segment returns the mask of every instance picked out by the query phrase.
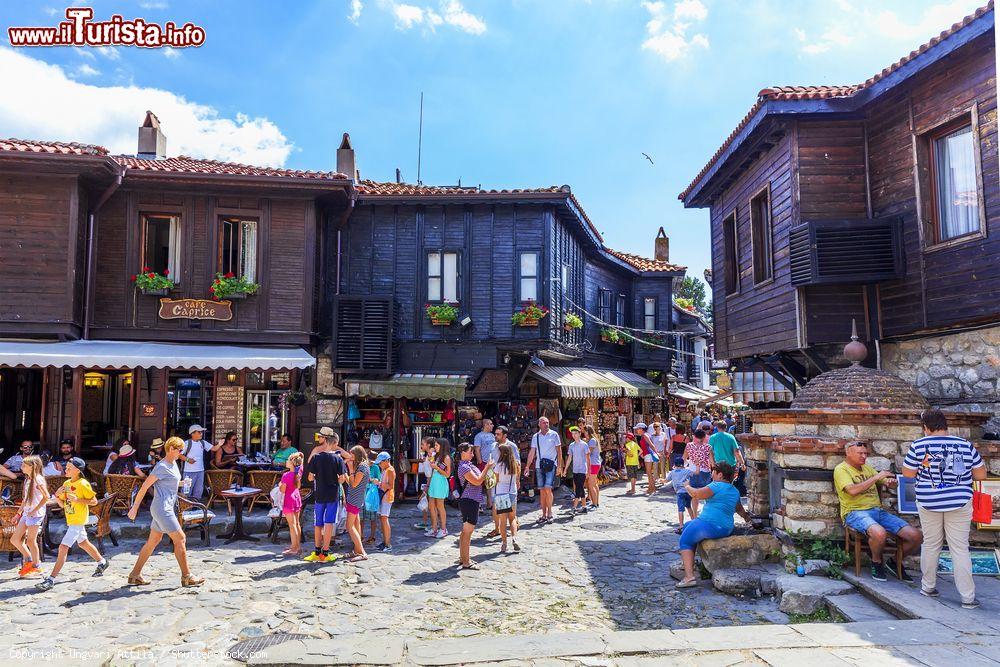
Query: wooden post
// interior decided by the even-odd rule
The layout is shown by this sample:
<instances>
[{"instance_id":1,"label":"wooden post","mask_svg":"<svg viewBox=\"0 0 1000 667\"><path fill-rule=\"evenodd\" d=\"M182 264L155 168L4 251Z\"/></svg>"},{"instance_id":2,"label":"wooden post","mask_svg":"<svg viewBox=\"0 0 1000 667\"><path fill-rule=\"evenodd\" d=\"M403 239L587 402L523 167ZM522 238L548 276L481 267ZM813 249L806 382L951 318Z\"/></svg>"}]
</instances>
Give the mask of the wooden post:
<instances>
[{"instance_id":1,"label":"wooden post","mask_svg":"<svg viewBox=\"0 0 1000 667\"><path fill-rule=\"evenodd\" d=\"M73 383L71 400L74 408L73 429L73 435L74 445L76 453L80 453L82 445L82 404L83 382L83 370L78 367L74 367L72 373L72 379Z\"/></svg>"},{"instance_id":2,"label":"wooden post","mask_svg":"<svg viewBox=\"0 0 1000 667\"><path fill-rule=\"evenodd\" d=\"M39 441L40 447L44 447L46 443L47 423L49 400L48 392L49 384L50 367L46 367L43 371L42 380L40 420L39 433Z\"/></svg>"}]
</instances>

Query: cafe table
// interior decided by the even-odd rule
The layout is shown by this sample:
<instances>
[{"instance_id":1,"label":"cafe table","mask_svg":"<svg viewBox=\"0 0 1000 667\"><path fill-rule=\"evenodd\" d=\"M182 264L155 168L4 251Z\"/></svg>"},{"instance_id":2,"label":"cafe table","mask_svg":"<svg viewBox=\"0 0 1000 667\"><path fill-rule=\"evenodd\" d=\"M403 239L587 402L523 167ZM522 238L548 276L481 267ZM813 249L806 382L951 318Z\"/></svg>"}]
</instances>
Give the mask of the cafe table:
<instances>
[{"instance_id":1,"label":"cafe table","mask_svg":"<svg viewBox=\"0 0 1000 667\"><path fill-rule=\"evenodd\" d=\"M233 501L234 513L234 525L232 530L219 536L228 544L238 540L259 541L259 538L252 536L245 532L243 524L243 514L244 502L261 494L262 490L257 488L244 486L238 488L234 486L219 492L218 496Z\"/></svg>"}]
</instances>

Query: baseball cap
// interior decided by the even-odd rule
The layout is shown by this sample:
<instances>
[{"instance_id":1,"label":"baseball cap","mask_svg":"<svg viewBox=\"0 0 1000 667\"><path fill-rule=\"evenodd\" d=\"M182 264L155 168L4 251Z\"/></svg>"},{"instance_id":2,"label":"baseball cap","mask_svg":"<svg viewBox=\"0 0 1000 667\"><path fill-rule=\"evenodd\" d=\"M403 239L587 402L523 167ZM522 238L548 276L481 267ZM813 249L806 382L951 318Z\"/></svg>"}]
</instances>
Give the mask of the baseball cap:
<instances>
[{"instance_id":1,"label":"baseball cap","mask_svg":"<svg viewBox=\"0 0 1000 667\"><path fill-rule=\"evenodd\" d=\"M640 429L645 430L647 429L647 425L642 422L640 422L634 425L634 429Z\"/></svg>"},{"instance_id":2,"label":"baseball cap","mask_svg":"<svg viewBox=\"0 0 1000 667\"><path fill-rule=\"evenodd\" d=\"M389 461L391 457L389 453L385 452L380 452L375 459L375 464L379 464L385 461Z\"/></svg>"},{"instance_id":3,"label":"baseball cap","mask_svg":"<svg viewBox=\"0 0 1000 667\"><path fill-rule=\"evenodd\" d=\"M189 427L188 433L190 435L196 432L204 432L207 430L199 424L194 424Z\"/></svg>"},{"instance_id":4,"label":"baseball cap","mask_svg":"<svg viewBox=\"0 0 1000 667\"><path fill-rule=\"evenodd\" d=\"M69 461L72 465L82 472L86 470L86 463L82 458L78 457L72 457Z\"/></svg>"}]
</instances>

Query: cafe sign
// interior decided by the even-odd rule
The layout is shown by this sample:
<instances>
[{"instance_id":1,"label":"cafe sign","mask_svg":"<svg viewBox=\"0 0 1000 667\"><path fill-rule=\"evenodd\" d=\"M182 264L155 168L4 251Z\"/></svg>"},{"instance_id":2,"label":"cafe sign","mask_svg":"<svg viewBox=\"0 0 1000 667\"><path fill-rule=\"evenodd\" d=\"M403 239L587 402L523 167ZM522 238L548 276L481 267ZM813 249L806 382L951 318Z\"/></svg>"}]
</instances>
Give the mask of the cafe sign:
<instances>
[{"instance_id":1,"label":"cafe sign","mask_svg":"<svg viewBox=\"0 0 1000 667\"><path fill-rule=\"evenodd\" d=\"M159 317L163 319L199 319L223 321L230 321L233 315L231 301L227 300L216 301L204 299L180 299L160 298Z\"/></svg>"}]
</instances>

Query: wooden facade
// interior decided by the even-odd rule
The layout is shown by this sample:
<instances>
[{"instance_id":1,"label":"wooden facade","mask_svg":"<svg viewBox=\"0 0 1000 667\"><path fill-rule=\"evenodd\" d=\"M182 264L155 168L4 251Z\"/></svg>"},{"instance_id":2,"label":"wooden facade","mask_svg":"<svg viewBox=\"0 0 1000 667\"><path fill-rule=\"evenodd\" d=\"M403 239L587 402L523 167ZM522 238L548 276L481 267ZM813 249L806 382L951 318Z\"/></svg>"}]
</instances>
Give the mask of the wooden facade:
<instances>
[{"instance_id":1,"label":"wooden facade","mask_svg":"<svg viewBox=\"0 0 1000 667\"><path fill-rule=\"evenodd\" d=\"M1000 287L996 258L1000 252L1000 180L997 151L997 98L993 10L991 4L948 32L947 36L917 51L862 86L808 93L809 89L765 89L746 120L681 197L687 207L710 207L713 256L713 290L716 355L740 365L763 367L799 385L833 362L839 345L849 339L852 318L865 341L885 340L1000 320L996 294ZM977 197L981 218L978 232L940 244L934 238L933 173L929 147L937 129L952 127L971 124L976 158ZM793 284L789 238L809 226L818 228L835 221L846 231L828 241L813 241L811 251L820 253L842 273L833 280L806 279ZM773 277L760 281L754 270L753 199L762 192L767 196ZM735 265L727 259L728 225L735 215ZM791 260L801 264L806 258L801 252ZM875 231L884 245L875 250Z\"/></svg>"}]
</instances>

